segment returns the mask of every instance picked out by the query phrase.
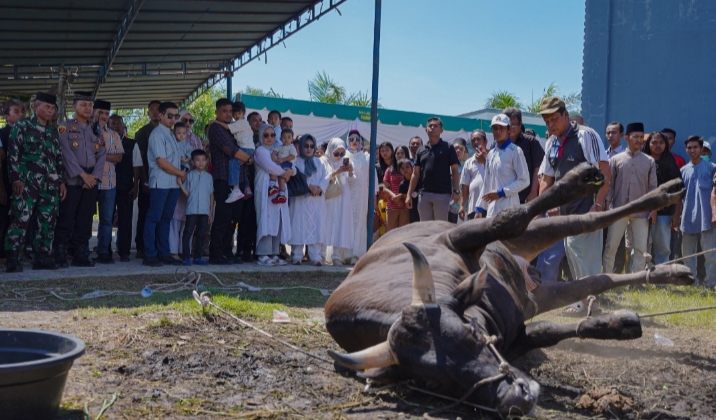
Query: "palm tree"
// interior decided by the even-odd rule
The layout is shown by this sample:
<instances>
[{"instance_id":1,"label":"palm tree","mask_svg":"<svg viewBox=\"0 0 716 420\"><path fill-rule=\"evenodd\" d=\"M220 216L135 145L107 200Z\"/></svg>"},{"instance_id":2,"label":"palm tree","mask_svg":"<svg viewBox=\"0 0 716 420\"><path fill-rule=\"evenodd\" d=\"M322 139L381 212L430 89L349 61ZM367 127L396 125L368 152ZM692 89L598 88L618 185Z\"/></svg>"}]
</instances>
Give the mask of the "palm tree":
<instances>
[{"instance_id":1,"label":"palm tree","mask_svg":"<svg viewBox=\"0 0 716 420\"><path fill-rule=\"evenodd\" d=\"M324 71L318 72L316 76L308 82L308 89L311 102L312 101L336 104L345 104L347 97L345 88L337 83Z\"/></svg>"},{"instance_id":2,"label":"palm tree","mask_svg":"<svg viewBox=\"0 0 716 420\"><path fill-rule=\"evenodd\" d=\"M512 107L523 109L523 105L519 102L519 98L515 95L505 90L500 91L494 91L490 97L486 100L485 105L486 108L501 109Z\"/></svg>"},{"instance_id":3,"label":"palm tree","mask_svg":"<svg viewBox=\"0 0 716 420\"><path fill-rule=\"evenodd\" d=\"M358 91L357 93L353 93L346 99L345 104L348 105L362 107L370 107L372 102L368 92Z\"/></svg>"},{"instance_id":4,"label":"palm tree","mask_svg":"<svg viewBox=\"0 0 716 420\"><path fill-rule=\"evenodd\" d=\"M243 93L255 96L259 96L279 98L283 98L283 95L276 93L271 87L268 92L263 90L263 89L251 87L252 86L248 86L244 89Z\"/></svg>"},{"instance_id":5,"label":"palm tree","mask_svg":"<svg viewBox=\"0 0 716 420\"><path fill-rule=\"evenodd\" d=\"M528 107L527 111L535 113L539 113L541 103L542 103L545 98L558 95L559 91L558 85L553 81L543 92L543 94ZM562 98L568 110L581 110L581 92L573 92L563 97Z\"/></svg>"}]
</instances>

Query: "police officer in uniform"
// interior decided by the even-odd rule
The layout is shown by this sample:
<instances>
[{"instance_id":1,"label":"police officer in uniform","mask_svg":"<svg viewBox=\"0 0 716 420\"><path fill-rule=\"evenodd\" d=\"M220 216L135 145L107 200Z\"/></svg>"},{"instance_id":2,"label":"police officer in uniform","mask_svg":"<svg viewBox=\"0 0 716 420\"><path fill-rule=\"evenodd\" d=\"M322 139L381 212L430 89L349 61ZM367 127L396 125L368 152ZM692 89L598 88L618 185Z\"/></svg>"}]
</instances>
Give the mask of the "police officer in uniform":
<instances>
[{"instance_id":1,"label":"police officer in uniform","mask_svg":"<svg viewBox=\"0 0 716 420\"><path fill-rule=\"evenodd\" d=\"M18 121L11 131L7 150L8 154L9 177L12 187L12 211L14 218L10 225L5 241L6 257L6 272L11 273L24 271L18 260L18 254L25 241L31 214L36 211L38 216L36 220L37 228L35 233L34 244L37 253L34 258L33 269L58 269L49 254L52 243L58 204L66 196L65 179L62 151L58 141L58 130L50 123L57 109L55 96L40 92L36 94L34 106L35 116Z\"/></svg>"},{"instance_id":2,"label":"police officer in uniform","mask_svg":"<svg viewBox=\"0 0 716 420\"><path fill-rule=\"evenodd\" d=\"M88 246L92 233L92 225L98 191L97 186L101 179L105 163L105 145L100 133L94 133L92 124L93 106L92 94L88 92L75 92L73 103L74 118L59 124L59 142L62 148L67 176L67 198L61 203L58 222L55 231L55 262L61 267L66 268L68 248L73 251L72 266L93 267L95 263L90 260Z\"/></svg>"}]
</instances>

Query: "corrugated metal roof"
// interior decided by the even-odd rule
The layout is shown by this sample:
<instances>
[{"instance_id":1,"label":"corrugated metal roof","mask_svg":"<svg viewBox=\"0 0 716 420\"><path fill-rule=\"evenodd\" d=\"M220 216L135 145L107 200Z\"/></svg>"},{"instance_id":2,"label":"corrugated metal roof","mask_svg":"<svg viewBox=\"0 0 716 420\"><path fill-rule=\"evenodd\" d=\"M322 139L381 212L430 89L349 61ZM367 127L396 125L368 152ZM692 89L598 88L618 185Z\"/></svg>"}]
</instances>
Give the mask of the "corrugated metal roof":
<instances>
[{"instance_id":1,"label":"corrugated metal roof","mask_svg":"<svg viewBox=\"0 0 716 420\"><path fill-rule=\"evenodd\" d=\"M59 0L50 1L28 0L3 0L0 9L0 96L29 96L39 91L48 91L58 84L61 66L68 72L71 91L96 91L96 97L112 102L113 108L143 108L152 99L180 102L191 100L220 80L254 59L347 0L254 0L232 1L188 0Z\"/></svg>"}]
</instances>

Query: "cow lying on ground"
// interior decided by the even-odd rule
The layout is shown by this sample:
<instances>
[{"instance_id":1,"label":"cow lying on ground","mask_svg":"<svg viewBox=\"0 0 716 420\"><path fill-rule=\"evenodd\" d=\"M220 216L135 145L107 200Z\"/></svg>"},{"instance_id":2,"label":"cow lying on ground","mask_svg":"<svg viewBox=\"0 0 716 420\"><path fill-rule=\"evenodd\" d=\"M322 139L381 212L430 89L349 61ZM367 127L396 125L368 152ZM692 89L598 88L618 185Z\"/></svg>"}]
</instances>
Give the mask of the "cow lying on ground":
<instances>
[{"instance_id":1,"label":"cow lying on ground","mask_svg":"<svg viewBox=\"0 0 716 420\"><path fill-rule=\"evenodd\" d=\"M630 311L618 311L571 324L561 325L543 321L524 324L527 319L618 286L646 283L688 285L695 281L689 269L680 265L658 266L647 276L646 272L622 275L600 274L569 283L540 281L539 274L527 262L557 241L569 236L601 229L630 214L663 208L676 202L685 194L680 179L663 185L653 192L621 208L601 213L533 219L550 209L597 191L605 180L598 169L583 163L533 202L503 210L493 218L470 221L457 227L446 222L424 222L392 231L377 242L330 297L325 308L326 328L339 345L352 354L328 353L336 362L351 369L366 370L359 375L380 383L414 378L459 399L477 382L500 374L500 357L487 349L488 337L496 336L495 348L509 362L533 349L550 346L570 337L623 340L641 337L640 317ZM511 367L512 374L478 388L470 397L471 401L496 409L503 414L528 414L537 402L540 386L524 373Z\"/></svg>"}]
</instances>

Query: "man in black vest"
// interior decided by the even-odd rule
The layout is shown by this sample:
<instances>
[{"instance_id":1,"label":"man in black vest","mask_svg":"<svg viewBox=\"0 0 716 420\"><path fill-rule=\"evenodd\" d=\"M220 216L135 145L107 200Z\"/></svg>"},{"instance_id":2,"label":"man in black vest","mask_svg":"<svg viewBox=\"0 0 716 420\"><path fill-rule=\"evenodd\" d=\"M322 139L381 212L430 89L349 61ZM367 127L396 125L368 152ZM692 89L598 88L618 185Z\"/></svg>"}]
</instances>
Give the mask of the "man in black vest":
<instances>
[{"instance_id":1,"label":"man in black vest","mask_svg":"<svg viewBox=\"0 0 716 420\"><path fill-rule=\"evenodd\" d=\"M122 143L124 154L120 162L116 164L117 191L116 196L117 232L117 243L118 253L121 262L130 262L130 256L134 200L137 199L139 186L139 172L143 166L141 155L135 141L126 136L126 127L121 116L115 114L110 117L109 124L111 131L119 133Z\"/></svg>"},{"instance_id":2,"label":"man in black vest","mask_svg":"<svg viewBox=\"0 0 716 420\"><path fill-rule=\"evenodd\" d=\"M139 148L143 162L143 166L141 170L142 179L140 188L138 192L139 201L138 202L138 216L135 240L136 250L136 259L142 259L146 256L144 254L145 250L143 231L150 203L149 200L149 186L147 185L149 173L147 155L148 152L149 138L152 132L160 123L160 118L159 107L162 101L152 100L148 105L148 115L150 119L149 123L142 127L135 133L134 138L136 143Z\"/></svg>"},{"instance_id":3,"label":"man in black vest","mask_svg":"<svg viewBox=\"0 0 716 420\"><path fill-rule=\"evenodd\" d=\"M594 130L571 121L564 102L558 97L548 97L541 103L540 112L551 135L546 142L545 155L539 171L542 176L540 183L540 194L542 194L570 170L584 162L588 162L598 166L605 178L604 184L595 197L589 196L573 201L551 211L549 215L558 215L585 214L589 212L601 211L610 181L610 173L607 156L600 137ZM600 274L602 266L602 230L565 238L565 250L574 280L588 276ZM587 312L583 301L564 311L565 315L581 316ZM557 279L543 279L550 282Z\"/></svg>"}]
</instances>

